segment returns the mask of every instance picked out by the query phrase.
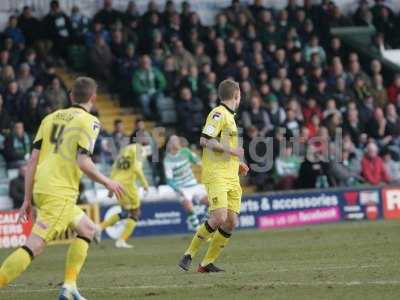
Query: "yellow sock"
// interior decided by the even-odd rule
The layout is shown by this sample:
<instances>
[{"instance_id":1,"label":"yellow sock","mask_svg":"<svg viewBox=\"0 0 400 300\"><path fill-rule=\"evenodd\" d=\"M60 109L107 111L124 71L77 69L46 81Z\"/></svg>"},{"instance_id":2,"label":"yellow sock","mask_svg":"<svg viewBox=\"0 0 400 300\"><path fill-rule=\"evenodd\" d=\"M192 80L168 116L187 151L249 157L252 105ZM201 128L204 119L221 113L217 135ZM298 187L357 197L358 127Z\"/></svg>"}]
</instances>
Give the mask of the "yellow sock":
<instances>
[{"instance_id":1,"label":"yellow sock","mask_svg":"<svg viewBox=\"0 0 400 300\"><path fill-rule=\"evenodd\" d=\"M205 256L202 262L201 263L202 266L205 266L209 264L214 262L219 256L223 249L227 244L230 238L231 234L224 232L222 229L218 229L218 232L215 233L210 243L209 247Z\"/></svg>"},{"instance_id":2,"label":"yellow sock","mask_svg":"<svg viewBox=\"0 0 400 300\"><path fill-rule=\"evenodd\" d=\"M191 243L185 253L185 255L189 254L192 258L194 257L199 249L203 243L207 241L208 239L215 231L206 221L206 222L202 224L195 234L191 242Z\"/></svg>"},{"instance_id":3,"label":"yellow sock","mask_svg":"<svg viewBox=\"0 0 400 300\"><path fill-rule=\"evenodd\" d=\"M74 241L70 244L66 259L65 275L64 284L72 286L76 286L76 281L82 267L86 259L89 246L90 240L86 238L78 236Z\"/></svg>"},{"instance_id":4,"label":"yellow sock","mask_svg":"<svg viewBox=\"0 0 400 300\"><path fill-rule=\"evenodd\" d=\"M120 218L119 214L115 214L113 215L107 219L105 220L101 223L101 227L103 230L108 227L113 225L119 221L120 219Z\"/></svg>"},{"instance_id":5,"label":"yellow sock","mask_svg":"<svg viewBox=\"0 0 400 300\"><path fill-rule=\"evenodd\" d=\"M0 287L4 287L19 276L22 272L23 273L30 264L33 258L32 252L26 247L23 247L16 250L8 256L1 266L0 271Z\"/></svg>"},{"instance_id":6,"label":"yellow sock","mask_svg":"<svg viewBox=\"0 0 400 300\"><path fill-rule=\"evenodd\" d=\"M136 221L130 218L129 218L125 220L127 221L126 222L122 235L121 234L121 239L126 240L124 241L128 240L135 228L137 223Z\"/></svg>"}]
</instances>

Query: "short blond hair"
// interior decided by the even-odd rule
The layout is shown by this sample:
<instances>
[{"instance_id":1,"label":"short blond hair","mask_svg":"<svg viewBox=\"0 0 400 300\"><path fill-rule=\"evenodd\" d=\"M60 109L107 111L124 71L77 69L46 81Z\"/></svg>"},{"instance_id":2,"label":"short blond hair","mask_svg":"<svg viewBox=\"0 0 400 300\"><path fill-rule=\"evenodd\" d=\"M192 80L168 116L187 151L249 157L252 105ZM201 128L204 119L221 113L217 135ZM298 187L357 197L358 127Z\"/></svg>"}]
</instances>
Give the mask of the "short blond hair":
<instances>
[{"instance_id":1,"label":"short blond hair","mask_svg":"<svg viewBox=\"0 0 400 300\"><path fill-rule=\"evenodd\" d=\"M73 84L72 93L73 98L75 103L87 103L90 99L96 92L97 88L97 84L95 80L89 77L78 77Z\"/></svg>"},{"instance_id":2,"label":"short blond hair","mask_svg":"<svg viewBox=\"0 0 400 300\"><path fill-rule=\"evenodd\" d=\"M218 87L218 95L221 101L225 101L234 99L235 95L240 89L239 84L235 81L230 79L226 79L221 82Z\"/></svg>"}]
</instances>

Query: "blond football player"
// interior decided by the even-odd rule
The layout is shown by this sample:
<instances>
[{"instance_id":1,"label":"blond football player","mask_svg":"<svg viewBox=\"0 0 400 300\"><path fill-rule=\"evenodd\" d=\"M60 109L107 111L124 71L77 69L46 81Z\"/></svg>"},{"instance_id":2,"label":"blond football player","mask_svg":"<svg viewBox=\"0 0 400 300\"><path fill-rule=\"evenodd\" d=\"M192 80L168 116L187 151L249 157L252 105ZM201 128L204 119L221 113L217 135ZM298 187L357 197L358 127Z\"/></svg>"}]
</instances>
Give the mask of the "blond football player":
<instances>
[{"instance_id":1,"label":"blond football player","mask_svg":"<svg viewBox=\"0 0 400 300\"><path fill-rule=\"evenodd\" d=\"M204 273L225 271L214 265L222 250L226 246L237 223L240 210L242 192L239 180L239 174L246 175L248 171L247 165L241 161L244 152L238 141L238 131L234 117L235 111L239 106L241 95L238 83L232 80L224 80L219 84L218 91L221 104L210 112L202 132L200 144L203 148L202 165L202 182L205 184L208 196L210 216L200 227L195 234L188 248L178 264L182 269L187 271L190 267L193 258L201 247L211 236L211 240L204 258L196 271Z\"/></svg>"}]
</instances>

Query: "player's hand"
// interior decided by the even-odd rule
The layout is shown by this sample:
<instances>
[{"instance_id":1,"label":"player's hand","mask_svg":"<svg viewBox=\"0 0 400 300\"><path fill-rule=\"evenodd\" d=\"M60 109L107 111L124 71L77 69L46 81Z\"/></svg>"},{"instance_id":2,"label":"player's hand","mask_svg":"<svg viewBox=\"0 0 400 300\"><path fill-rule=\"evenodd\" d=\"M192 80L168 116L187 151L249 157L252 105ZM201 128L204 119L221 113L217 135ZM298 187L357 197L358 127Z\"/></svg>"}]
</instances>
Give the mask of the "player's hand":
<instances>
[{"instance_id":1,"label":"player's hand","mask_svg":"<svg viewBox=\"0 0 400 300\"><path fill-rule=\"evenodd\" d=\"M143 187L145 193L147 193L149 191L149 187L145 186L147 187Z\"/></svg>"},{"instance_id":2,"label":"player's hand","mask_svg":"<svg viewBox=\"0 0 400 300\"><path fill-rule=\"evenodd\" d=\"M124 190L121 184L115 181L111 180L109 180L105 185L105 186L109 192L109 197L111 197L115 194L118 199L119 199L123 196L124 192Z\"/></svg>"},{"instance_id":3,"label":"player's hand","mask_svg":"<svg viewBox=\"0 0 400 300\"><path fill-rule=\"evenodd\" d=\"M24 223L28 220L31 213L31 201L26 199L25 199L20 209L19 208L18 218L17 222L20 223Z\"/></svg>"},{"instance_id":4,"label":"player's hand","mask_svg":"<svg viewBox=\"0 0 400 300\"><path fill-rule=\"evenodd\" d=\"M230 149L229 153L233 156L239 157L239 158L243 157L244 153L244 149L242 147L238 147L236 148Z\"/></svg>"},{"instance_id":5,"label":"player's hand","mask_svg":"<svg viewBox=\"0 0 400 300\"><path fill-rule=\"evenodd\" d=\"M239 165L239 174L242 176L246 176L249 170L249 167L243 162L242 161Z\"/></svg>"}]
</instances>

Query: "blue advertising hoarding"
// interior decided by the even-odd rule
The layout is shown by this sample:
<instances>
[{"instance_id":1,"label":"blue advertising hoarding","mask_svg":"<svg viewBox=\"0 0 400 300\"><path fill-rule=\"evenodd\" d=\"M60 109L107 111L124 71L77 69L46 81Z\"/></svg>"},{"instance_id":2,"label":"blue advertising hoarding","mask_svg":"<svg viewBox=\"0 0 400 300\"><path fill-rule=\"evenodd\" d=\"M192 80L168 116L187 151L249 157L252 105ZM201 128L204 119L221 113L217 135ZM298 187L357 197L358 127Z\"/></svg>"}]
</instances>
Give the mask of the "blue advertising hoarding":
<instances>
[{"instance_id":1,"label":"blue advertising hoarding","mask_svg":"<svg viewBox=\"0 0 400 300\"><path fill-rule=\"evenodd\" d=\"M318 191L298 191L286 193L264 194L257 194L250 196L244 196L242 200L241 212L239 218L239 229L251 228L268 229L294 227L312 224L318 224L334 222L345 220L374 220L382 218L381 188L367 188L345 189L337 189ZM189 227L186 221L186 214L179 202L167 201L142 203L142 215L135 231L135 236L141 236L171 234L190 233ZM122 230L123 222L120 222L114 226L106 229L105 237L118 238ZM119 206L102 207L101 212L102 219L120 211ZM207 214L207 206L198 204L193 206L202 220Z\"/></svg>"}]
</instances>

